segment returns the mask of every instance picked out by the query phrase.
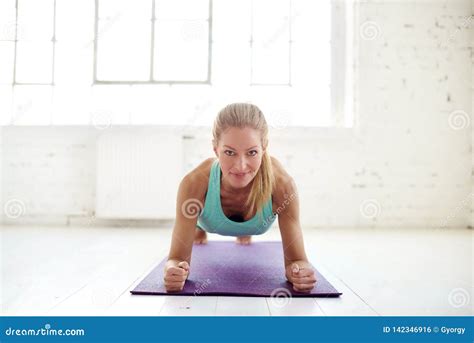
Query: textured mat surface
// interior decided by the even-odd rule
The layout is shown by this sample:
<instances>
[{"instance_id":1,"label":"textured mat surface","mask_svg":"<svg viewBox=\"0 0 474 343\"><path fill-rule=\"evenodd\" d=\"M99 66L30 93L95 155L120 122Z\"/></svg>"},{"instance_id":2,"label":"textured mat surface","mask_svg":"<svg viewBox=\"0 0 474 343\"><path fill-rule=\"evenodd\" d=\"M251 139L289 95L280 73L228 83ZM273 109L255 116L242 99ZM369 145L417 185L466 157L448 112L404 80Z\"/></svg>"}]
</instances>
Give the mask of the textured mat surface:
<instances>
[{"instance_id":1,"label":"textured mat surface","mask_svg":"<svg viewBox=\"0 0 474 343\"><path fill-rule=\"evenodd\" d=\"M241 296L284 296L303 297L336 297L343 294L337 291L316 269L317 284L310 293L302 293L293 291L291 283L286 280L283 259L283 250L281 242L254 242L249 245L241 245L231 241L210 241L206 244L193 246L189 276L182 291L178 292L166 292L163 281L163 271L166 258L162 261L130 292L134 294L163 295L218 295Z\"/></svg>"}]
</instances>

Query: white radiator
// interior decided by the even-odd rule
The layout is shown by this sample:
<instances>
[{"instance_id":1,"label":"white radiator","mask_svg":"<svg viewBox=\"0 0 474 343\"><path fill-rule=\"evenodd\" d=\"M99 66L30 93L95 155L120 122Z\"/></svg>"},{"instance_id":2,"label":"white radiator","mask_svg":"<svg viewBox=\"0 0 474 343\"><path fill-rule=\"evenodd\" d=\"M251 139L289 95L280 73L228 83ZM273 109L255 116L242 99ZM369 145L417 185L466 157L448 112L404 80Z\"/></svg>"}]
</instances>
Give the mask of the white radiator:
<instances>
[{"instance_id":1,"label":"white radiator","mask_svg":"<svg viewBox=\"0 0 474 343\"><path fill-rule=\"evenodd\" d=\"M120 128L112 127L104 130L98 138L97 155L96 208L96 217L103 218L152 219L169 219L175 217L176 197L182 171L182 138L180 134L167 132L161 133L157 128Z\"/></svg>"}]
</instances>

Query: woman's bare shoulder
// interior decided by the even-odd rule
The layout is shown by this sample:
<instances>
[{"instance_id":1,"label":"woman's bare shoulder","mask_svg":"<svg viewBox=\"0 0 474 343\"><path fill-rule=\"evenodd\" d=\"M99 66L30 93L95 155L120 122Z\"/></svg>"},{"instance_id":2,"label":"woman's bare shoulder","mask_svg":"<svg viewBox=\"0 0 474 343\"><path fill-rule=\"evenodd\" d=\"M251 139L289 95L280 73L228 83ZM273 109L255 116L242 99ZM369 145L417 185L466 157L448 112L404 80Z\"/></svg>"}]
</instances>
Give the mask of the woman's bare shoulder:
<instances>
[{"instance_id":1,"label":"woman's bare shoulder","mask_svg":"<svg viewBox=\"0 0 474 343\"><path fill-rule=\"evenodd\" d=\"M273 172L277 183L285 181L287 181L292 178L291 177L287 171L285 169L282 163L274 157L270 156L272 163Z\"/></svg>"},{"instance_id":2,"label":"woman's bare shoulder","mask_svg":"<svg viewBox=\"0 0 474 343\"><path fill-rule=\"evenodd\" d=\"M278 199L287 194L295 192L295 188L296 186L292 177L285 169L282 163L275 158L276 157L271 156L272 165L273 171L275 178L275 187L273 191L273 195Z\"/></svg>"},{"instance_id":3,"label":"woman's bare shoulder","mask_svg":"<svg viewBox=\"0 0 474 343\"><path fill-rule=\"evenodd\" d=\"M208 158L203 161L197 166L185 175L182 182L189 188L190 188L195 192L202 193L204 194L207 189L209 179L210 171L212 164L217 158Z\"/></svg>"}]
</instances>

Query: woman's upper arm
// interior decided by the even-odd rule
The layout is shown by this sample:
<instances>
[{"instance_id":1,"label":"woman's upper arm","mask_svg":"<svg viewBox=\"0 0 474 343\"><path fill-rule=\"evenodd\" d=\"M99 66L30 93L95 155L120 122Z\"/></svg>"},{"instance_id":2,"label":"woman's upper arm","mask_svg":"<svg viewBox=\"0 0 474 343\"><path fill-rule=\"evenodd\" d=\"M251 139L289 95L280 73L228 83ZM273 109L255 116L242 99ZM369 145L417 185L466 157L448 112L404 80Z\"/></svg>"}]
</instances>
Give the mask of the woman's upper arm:
<instances>
[{"instance_id":1,"label":"woman's upper arm","mask_svg":"<svg viewBox=\"0 0 474 343\"><path fill-rule=\"evenodd\" d=\"M178 189L176 205L176 217L172 235L171 247L169 254L169 260L173 259L181 261L186 261L190 264L195 231L198 217L204 206L204 200L205 188L202 187L202 178L192 174L187 174L182 180Z\"/></svg>"},{"instance_id":2,"label":"woman's upper arm","mask_svg":"<svg viewBox=\"0 0 474 343\"><path fill-rule=\"evenodd\" d=\"M304 247L304 242L299 217L299 199L296 184L292 177L286 176L277 181L277 189L275 199L277 203L277 210L280 230L284 252L285 262L285 266L294 261L307 259Z\"/></svg>"}]
</instances>

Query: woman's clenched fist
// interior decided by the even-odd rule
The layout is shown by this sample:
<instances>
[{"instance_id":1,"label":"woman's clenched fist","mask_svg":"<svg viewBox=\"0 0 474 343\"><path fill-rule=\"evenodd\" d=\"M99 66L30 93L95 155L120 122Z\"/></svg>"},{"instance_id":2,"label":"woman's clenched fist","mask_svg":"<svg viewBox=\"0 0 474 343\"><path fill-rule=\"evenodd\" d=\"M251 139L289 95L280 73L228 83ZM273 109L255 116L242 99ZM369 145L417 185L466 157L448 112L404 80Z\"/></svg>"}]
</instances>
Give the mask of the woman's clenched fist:
<instances>
[{"instance_id":1,"label":"woman's clenched fist","mask_svg":"<svg viewBox=\"0 0 474 343\"><path fill-rule=\"evenodd\" d=\"M164 273L164 284L167 292L180 291L183 289L186 280L189 274L189 265L187 261L183 261L177 262L179 261L170 260L166 265Z\"/></svg>"}]
</instances>

